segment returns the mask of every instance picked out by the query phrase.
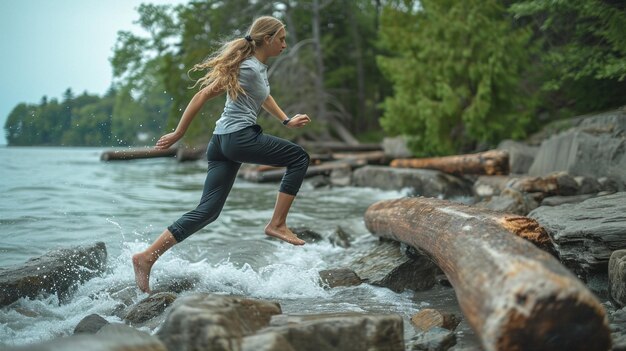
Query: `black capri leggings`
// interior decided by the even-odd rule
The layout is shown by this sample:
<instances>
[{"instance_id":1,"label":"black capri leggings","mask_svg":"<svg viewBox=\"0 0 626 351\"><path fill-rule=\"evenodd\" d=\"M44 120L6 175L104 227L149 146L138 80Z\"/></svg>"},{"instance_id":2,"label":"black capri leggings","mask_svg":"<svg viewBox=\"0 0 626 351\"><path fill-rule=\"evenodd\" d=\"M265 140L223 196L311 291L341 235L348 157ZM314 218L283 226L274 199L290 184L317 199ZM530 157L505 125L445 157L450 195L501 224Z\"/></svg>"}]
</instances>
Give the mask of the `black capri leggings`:
<instances>
[{"instance_id":1,"label":"black capri leggings","mask_svg":"<svg viewBox=\"0 0 626 351\"><path fill-rule=\"evenodd\" d=\"M302 183L309 164L309 155L298 145L283 139L262 133L262 128L258 125L253 125L236 132L225 134L214 134L209 142L207 151L208 169L202 196L197 208L185 214L168 227L177 242L181 242L191 235L215 220L219 215L235 180L238 171L242 163L250 163L268 165L287 168L280 185L280 192L292 195L296 195Z\"/></svg>"}]
</instances>

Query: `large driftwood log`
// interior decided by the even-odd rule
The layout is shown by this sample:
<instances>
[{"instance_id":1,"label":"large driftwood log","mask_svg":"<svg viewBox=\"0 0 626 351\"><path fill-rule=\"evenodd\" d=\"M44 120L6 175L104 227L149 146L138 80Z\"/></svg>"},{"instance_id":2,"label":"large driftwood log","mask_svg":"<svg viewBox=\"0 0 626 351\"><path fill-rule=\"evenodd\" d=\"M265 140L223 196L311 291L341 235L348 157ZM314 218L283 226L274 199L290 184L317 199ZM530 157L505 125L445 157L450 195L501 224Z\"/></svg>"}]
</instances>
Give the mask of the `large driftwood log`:
<instances>
[{"instance_id":1,"label":"large driftwood log","mask_svg":"<svg viewBox=\"0 0 626 351\"><path fill-rule=\"evenodd\" d=\"M101 155L101 160L104 161L122 160L141 159L147 158L166 157L172 157L176 156L177 152L177 148L171 148L163 150L152 148L141 148L137 149L128 149L114 150L104 151Z\"/></svg>"},{"instance_id":2,"label":"large driftwood log","mask_svg":"<svg viewBox=\"0 0 626 351\"><path fill-rule=\"evenodd\" d=\"M473 154L459 155L431 158L403 159L396 159L391 162L391 167L410 168L422 168L439 170L446 173L459 175L470 174L505 175L509 173L509 159L507 151L497 150L491 150L485 152Z\"/></svg>"},{"instance_id":3,"label":"large driftwood log","mask_svg":"<svg viewBox=\"0 0 626 351\"><path fill-rule=\"evenodd\" d=\"M469 323L479 336L485 350L609 350L611 344L606 311L590 291L551 255L539 249L520 237L543 238L545 233L534 220L524 217L507 215L436 199L416 198L405 198L378 202L370 206L365 214L365 222L368 229L376 235L397 240L418 248L430 255L433 260L445 273L455 289L459 304ZM541 243L546 239L537 239Z\"/></svg>"}]
</instances>

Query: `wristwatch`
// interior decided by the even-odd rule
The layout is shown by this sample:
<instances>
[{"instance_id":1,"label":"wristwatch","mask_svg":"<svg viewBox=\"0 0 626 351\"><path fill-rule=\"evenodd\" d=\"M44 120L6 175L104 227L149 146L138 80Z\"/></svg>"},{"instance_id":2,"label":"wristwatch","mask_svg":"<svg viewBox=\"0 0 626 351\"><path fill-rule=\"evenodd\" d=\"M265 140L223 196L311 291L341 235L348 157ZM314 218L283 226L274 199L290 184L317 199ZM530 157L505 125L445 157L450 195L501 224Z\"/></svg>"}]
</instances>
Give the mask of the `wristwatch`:
<instances>
[{"instance_id":1,"label":"wristwatch","mask_svg":"<svg viewBox=\"0 0 626 351\"><path fill-rule=\"evenodd\" d=\"M289 122L290 122L291 118L288 118L284 120L283 119L282 124L286 126Z\"/></svg>"}]
</instances>

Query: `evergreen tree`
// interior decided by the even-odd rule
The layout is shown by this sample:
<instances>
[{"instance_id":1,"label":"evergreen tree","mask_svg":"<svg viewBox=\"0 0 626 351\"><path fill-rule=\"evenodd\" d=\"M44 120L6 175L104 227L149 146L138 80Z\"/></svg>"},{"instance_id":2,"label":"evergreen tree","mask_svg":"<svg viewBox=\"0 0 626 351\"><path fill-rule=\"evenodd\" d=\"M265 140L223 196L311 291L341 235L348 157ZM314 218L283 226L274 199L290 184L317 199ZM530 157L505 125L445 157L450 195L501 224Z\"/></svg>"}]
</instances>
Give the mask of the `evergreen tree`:
<instances>
[{"instance_id":1,"label":"evergreen tree","mask_svg":"<svg viewBox=\"0 0 626 351\"><path fill-rule=\"evenodd\" d=\"M384 115L380 122L387 133L407 135L413 152L417 155L447 154L474 149L478 143L495 142L504 137L519 137L523 135L525 125L529 122L533 99L522 91L522 74L529 63L529 30L512 28L511 17L507 16L506 9L496 0L425 0L421 1L392 1L384 8L381 20L381 45L388 49L392 56L380 56L378 63L393 85L394 95L384 101Z\"/></svg>"}]
</instances>

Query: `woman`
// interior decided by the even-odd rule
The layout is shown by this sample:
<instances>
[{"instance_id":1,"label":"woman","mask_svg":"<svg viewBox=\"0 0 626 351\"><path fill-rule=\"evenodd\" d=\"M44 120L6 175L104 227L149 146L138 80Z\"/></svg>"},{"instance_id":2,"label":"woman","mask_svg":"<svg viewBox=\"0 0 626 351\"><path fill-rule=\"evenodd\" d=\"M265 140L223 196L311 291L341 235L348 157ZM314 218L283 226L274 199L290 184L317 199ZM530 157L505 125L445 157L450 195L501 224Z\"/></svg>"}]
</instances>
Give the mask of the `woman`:
<instances>
[{"instance_id":1,"label":"woman","mask_svg":"<svg viewBox=\"0 0 626 351\"><path fill-rule=\"evenodd\" d=\"M289 118L277 104L270 94L266 63L269 58L278 55L286 48L284 24L275 18L266 16L255 20L246 36L226 43L220 50L203 63L195 66L194 70L208 69L208 73L198 81L201 88L188 104L175 131L161 137L156 144L156 149L167 149L180 139L205 102L225 92L227 96L225 107L215 129L207 150L208 170L200 203L197 208L185 214L171 225L144 251L132 256L136 282L141 291L149 293L149 277L152 266L165 251L215 220L221 211L234 182L239 168L242 162L288 167L282 179L272 218L265 228L265 234L285 241L294 245L303 245L304 241L298 238L286 225L286 218L293 201L301 185L309 163L309 156L301 147L286 140L263 134L261 127L256 124L256 119L261 107L280 120L287 128L301 128L311 121L305 113Z\"/></svg>"}]
</instances>

